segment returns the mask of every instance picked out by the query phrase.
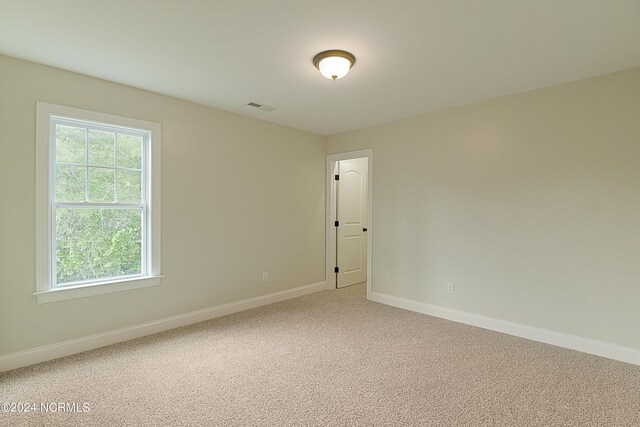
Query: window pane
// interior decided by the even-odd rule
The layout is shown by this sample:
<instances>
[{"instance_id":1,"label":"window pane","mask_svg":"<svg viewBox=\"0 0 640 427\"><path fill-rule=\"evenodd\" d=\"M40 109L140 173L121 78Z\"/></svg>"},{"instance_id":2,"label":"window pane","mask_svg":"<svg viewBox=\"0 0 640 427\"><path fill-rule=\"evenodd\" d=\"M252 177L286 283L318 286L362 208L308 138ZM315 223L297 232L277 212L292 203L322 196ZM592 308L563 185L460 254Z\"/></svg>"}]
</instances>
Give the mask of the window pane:
<instances>
[{"instance_id":1,"label":"window pane","mask_svg":"<svg viewBox=\"0 0 640 427\"><path fill-rule=\"evenodd\" d=\"M115 133L93 130L89 130L88 140L89 142L89 164L95 166L107 166L114 167L115 157L114 155L115 151Z\"/></svg>"},{"instance_id":2,"label":"window pane","mask_svg":"<svg viewBox=\"0 0 640 427\"><path fill-rule=\"evenodd\" d=\"M78 281L142 274L142 209L117 209L59 208L56 212L56 268L58 285Z\"/></svg>"},{"instance_id":3,"label":"window pane","mask_svg":"<svg viewBox=\"0 0 640 427\"><path fill-rule=\"evenodd\" d=\"M56 201L63 202L81 202L86 200L86 167L82 166L64 165L57 164L56 167Z\"/></svg>"},{"instance_id":4,"label":"window pane","mask_svg":"<svg viewBox=\"0 0 640 427\"><path fill-rule=\"evenodd\" d=\"M118 167L141 169L142 161L142 137L123 134L117 134Z\"/></svg>"},{"instance_id":5,"label":"window pane","mask_svg":"<svg viewBox=\"0 0 640 427\"><path fill-rule=\"evenodd\" d=\"M76 127L60 125L56 125L56 162L86 164L86 129Z\"/></svg>"},{"instance_id":6,"label":"window pane","mask_svg":"<svg viewBox=\"0 0 640 427\"><path fill-rule=\"evenodd\" d=\"M118 169L118 202L141 202L142 199L141 194L142 185L141 184L141 171L133 171Z\"/></svg>"},{"instance_id":7,"label":"window pane","mask_svg":"<svg viewBox=\"0 0 640 427\"><path fill-rule=\"evenodd\" d=\"M90 167L89 170L89 201L94 202L115 202L115 169L96 168Z\"/></svg>"}]
</instances>

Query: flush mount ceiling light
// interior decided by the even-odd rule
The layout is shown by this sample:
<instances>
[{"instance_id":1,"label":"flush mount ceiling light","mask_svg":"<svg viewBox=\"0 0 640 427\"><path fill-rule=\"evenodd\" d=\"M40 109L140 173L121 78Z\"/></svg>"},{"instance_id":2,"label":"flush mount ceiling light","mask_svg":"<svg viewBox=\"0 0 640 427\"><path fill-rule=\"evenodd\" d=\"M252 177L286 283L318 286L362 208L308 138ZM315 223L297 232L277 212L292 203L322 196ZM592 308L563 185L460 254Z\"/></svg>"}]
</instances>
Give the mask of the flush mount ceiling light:
<instances>
[{"instance_id":1,"label":"flush mount ceiling light","mask_svg":"<svg viewBox=\"0 0 640 427\"><path fill-rule=\"evenodd\" d=\"M350 69L355 63L355 56L348 52L340 50L329 50L319 53L314 57L313 62L323 76L329 79L336 80L346 76Z\"/></svg>"}]
</instances>

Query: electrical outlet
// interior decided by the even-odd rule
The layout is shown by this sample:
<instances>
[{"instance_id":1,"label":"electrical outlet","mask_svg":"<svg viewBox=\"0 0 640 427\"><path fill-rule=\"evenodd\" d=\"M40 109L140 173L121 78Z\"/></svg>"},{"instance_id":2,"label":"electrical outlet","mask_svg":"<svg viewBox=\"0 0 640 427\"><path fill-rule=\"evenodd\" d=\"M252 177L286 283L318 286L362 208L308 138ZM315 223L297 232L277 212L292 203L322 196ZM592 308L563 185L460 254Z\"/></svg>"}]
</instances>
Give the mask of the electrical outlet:
<instances>
[{"instance_id":1,"label":"electrical outlet","mask_svg":"<svg viewBox=\"0 0 640 427\"><path fill-rule=\"evenodd\" d=\"M267 282L269 279L268 275L269 276L268 272L263 272L262 275L262 280L263 282Z\"/></svg>"},{"instance_id":2,"label":"electrical outlet","mask_svg":"<svg viewBox=\"0 0 640 427\"><path fill-rule=\"evenodd\" d=\"M447 284L447 293L451 294L455 294L455 283L451 282L450 282L448 283Z\"/></svg>"}]
</instances>

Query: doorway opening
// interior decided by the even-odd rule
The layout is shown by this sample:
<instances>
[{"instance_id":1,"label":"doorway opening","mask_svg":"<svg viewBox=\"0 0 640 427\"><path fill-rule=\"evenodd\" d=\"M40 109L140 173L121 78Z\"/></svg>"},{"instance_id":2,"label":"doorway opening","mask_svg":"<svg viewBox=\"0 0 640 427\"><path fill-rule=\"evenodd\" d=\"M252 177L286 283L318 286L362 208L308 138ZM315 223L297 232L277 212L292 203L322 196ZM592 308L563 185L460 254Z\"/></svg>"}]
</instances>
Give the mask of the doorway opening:
<instances>
[{"instance_id":1,"label":"doorway opening","mask_svg":"<svg viewBox=\"0 0 640 427\"><path fill-rule=\"evenodd\" d=\"M372 194L373 174L372 161L373 153L371 149L327 155L327 230L326 273L328 289L335 289L366 282L367 298L370 297L373 283L372 270L373 225L372 220Z\"/></svg>"}]
</instances>

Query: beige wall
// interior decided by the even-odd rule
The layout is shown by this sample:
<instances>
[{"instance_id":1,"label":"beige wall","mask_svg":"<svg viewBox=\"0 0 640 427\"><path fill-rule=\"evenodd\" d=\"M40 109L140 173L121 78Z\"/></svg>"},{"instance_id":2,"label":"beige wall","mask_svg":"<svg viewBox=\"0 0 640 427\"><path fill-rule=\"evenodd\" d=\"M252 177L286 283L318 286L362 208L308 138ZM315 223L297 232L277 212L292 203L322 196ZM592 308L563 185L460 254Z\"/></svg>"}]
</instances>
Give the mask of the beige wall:
<instances>
[{"instance_id":1,"label":"beige wall","mask_svg":"<svg viewBox=\"0 0 640 427\"><path fill-rule=\"evenodd\" d=\"M320 136L108 82L6 57L0 56L0 269L0 355L110 330L324 280L324 194L325 138ZM39 305L32 294L35 290L34 241L35 111L36 100L157 122L162 124L162 266L164 277L161 286ZM262 271L270 271L270 280L266 284L261 281Z\"/></svg>"},{"instance_id":2,"label":"beige wall","mask_svg":"<svg viewBox=\"0 0 640 427\"><path fill-rule=\"evenodd\" d=\"M624 345L640 348L640 129L640 68L498 99L329 137L328 152L333 153L373 147L373 242L374 248L373 291L515 322ZM446 294L446 282L456 282L456 295Z\"/></svg>"}]
</instances>

